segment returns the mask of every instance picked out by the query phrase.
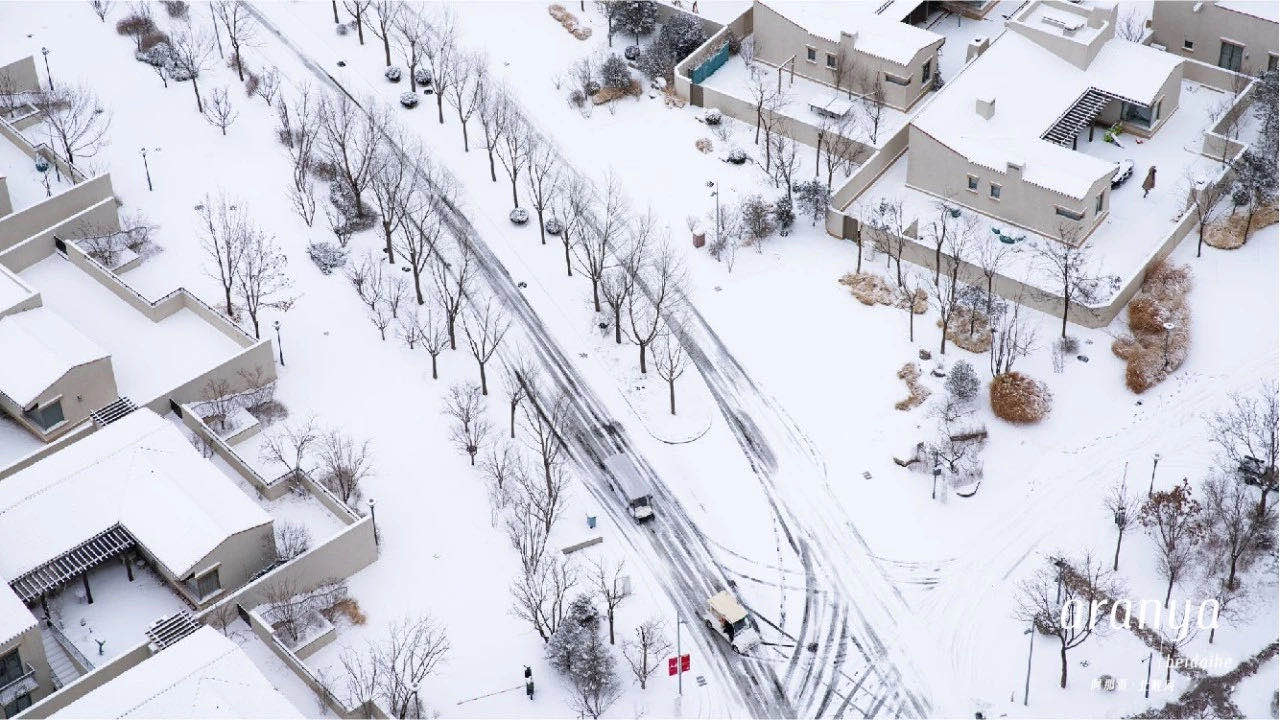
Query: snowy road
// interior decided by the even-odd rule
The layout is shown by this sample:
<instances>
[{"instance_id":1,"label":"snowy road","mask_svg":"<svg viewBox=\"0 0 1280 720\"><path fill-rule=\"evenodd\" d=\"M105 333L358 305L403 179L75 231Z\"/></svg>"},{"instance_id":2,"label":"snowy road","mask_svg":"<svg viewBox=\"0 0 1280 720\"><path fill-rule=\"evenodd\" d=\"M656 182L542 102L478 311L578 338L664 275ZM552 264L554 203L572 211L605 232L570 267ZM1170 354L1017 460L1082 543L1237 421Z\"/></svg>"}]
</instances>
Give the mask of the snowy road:
<instances>
[{"instance_id":1,"label":"snowy road","mask_svg":"<svg viewBox=\"0 0 1280 720\"><path fill-rule=\"evenodd\" d=\"M788 547L803 568L803 615L794 635L773 624L763 612L752 613L792 643L788 649L781 642L746 659L709 632L698 639L717 651L704 654L717 662L716 674L735 684L746 706L755 716L927 716L935 707L903 641L913 636L908 624L911 614L846 518L834 516L823 460L775 402L755 384L696 310L680 328L683 342L755 472ZM468 218L452 204L440 208L454 236L465 241L492 296L505 306L554 387L539 387L537 395L544 403L559 393L571 401L563 436L581 471L585 485L620 526L629 529L627 540L666 582L666 592L688 621L698 622L707 596L735 584L705 537L664 482L619 428L604 404L565 355L503 265ZM646 530L633 525L623 500L614 493L612 479L595 460L620 451L654 488L659 520ZM257 7L253 9L260 22L323 82L355 99L364 88L349 88L324 69Z\"/></svg>"}]
</instances>

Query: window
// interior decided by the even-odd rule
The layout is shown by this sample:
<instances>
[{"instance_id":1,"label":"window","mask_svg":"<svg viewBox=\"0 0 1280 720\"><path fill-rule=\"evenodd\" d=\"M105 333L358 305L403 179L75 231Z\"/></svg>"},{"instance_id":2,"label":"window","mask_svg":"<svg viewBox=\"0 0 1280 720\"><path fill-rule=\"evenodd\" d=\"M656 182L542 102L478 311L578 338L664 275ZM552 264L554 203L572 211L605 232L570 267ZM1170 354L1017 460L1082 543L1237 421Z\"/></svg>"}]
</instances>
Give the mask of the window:
<instances>
[{"instance_id":1,"label":"window","mask_svg":"<svg viewBox=\"0 0 1280 720\"><path fill-rule=\"evenodd\" d=\"M65 418L59 398L42 406L24 413L27 418L43 430L48 430L63 422Z\"/></svg>"},{"instance_id":2,"label":"window","mask_svg":"<svg viewBox=\"0 0 1280 720\"><path fill-rule=\"evenodd\" d=\"M188 587L193 590L198 598L202 600L216 594L221 588L218 568L215 567L205 573L188 581Z\"/></svg>"},{"instance_id":3,"label":"window","mask_svg":"<svg viewBox=\"0 0 1280 720\"><path fill-rule=\"evenodd\" d=\"M910 78L905 78L886 73L883 76L886 81L894 84L905 86L910 84Z\"/></svg>"},{"instance_id":4,"label":"window","mask_svg":"<svg viewBox=\"0 0 1280 720\"><path fill-rule=\"evenodd\" d=\"M1267 72L1275 72L1278 68L1278 62L1280 59L1275 53L1268 53Z\"/></svg>"},{"instance_id":5,"label":"window","mask_svg":"<svg viewBox=\"0 0 1280 720\"><path fill-rule=\"evenodd\" d=\"M1103 211L1104 203L1104 194L1100 193L1096 198L1095 207L1095 214L1101 213Z\"/></svg>"},{"instance_id":6,"label":"window","mask_svg":"<svg viewBox=\"0 0 1280 720\"><path fill-rule=\"evenodd\" d=\"M1000 184L990 183L989 193L990 197L998 200L1000 197L1002 188Z\"/></svg>"},{"instance_id":7,"label":"window","mask_svg":"<svg viewBox=\"0 0 1280 720\"><path fill-rule=\"evenodd\" d=\"M929 80L931 75L931 61L926 61L922 68L921 77L921 82L926 84Z\"/></svg>"},{"instance_id":8,"label":"window","mask_svg":"<svg viewBox=\"0 0 1280 720\"><path fill-rule=\"evenodd\" d=\"M0 688L20 678L23 674L23 666L17 649L13 649L12 651L0 657Z\"/></svg>"},{"instance_id":9,"label":"window","mask_svg":"<svg viewBox=\"0 0 1280 720\"><path fill-rule=\"evenodd\" d=\"M809 62L816 62L816 48L807 45L806 50L806 57Z\"/></svg>"},{"instance_id":10,"label":"window","mask_svg":"<svg viewBox=\"0 0 1280 720\"><path fill-rule=\"evenodd\" d=\"M979 177L972 175L967 175L967 186L970 191L977 191L979 184Z\"/></svg>"},{"instance_id":11,"label":"window","mask_svg":"<svg viewBox=\"0 0 1280 720\"><path fill-rule=\"evenodd\" d=\"M1145 127L1149 127L1153 124L1154 116L1153 109L1143 105L1124 103L1123 108L1123 120L1134 123Z\"/></svg>"},{"instance_id":12,"label":"window","mask_svg":"<svg viewBox=\"0 0 1280 720\"><path fill-rule=\"evenodd\" d=\"M1194 41L1188 38L1185 38L1183 44L1183 49L1187 51L1194 51Z\"/></svg>"},{"instance_id":13,"label":"window","mask_svg":"<svg viewBox=\"0 0 1280 720\"><path fill-rule=\"evenodd\" d=\"M1055 214L1062 217L1077 221L1083 219L1084 213L1061 207L1062 206L1055 206Z\"/></svg>"},{"instance_id":14,"label":"window","mask_svg":"<svg viewBox=\"0 0 1280 720\"><path fill-rule=\"evenodd\" d=\"M1221 45L1218 66L1236 72L1240 70L1242 61L1244 46L1226 41L1223 41Z\"/></svg>"},{"instance_id":15,"label":"window","mask_svg":"<svg viewBox=\"0 0 1280 720\"><path fill-rule=\"evenodd\" d=\"M826 66L833 69L837 67L836 56L831 53L826 53Z\"/></svg>"},{"instance_id":16,"label":"window","mask_svg":"<svg viewBox=\"0 0 1280 720\"><path fill-rule=\"evenodd\" d=\"M1162 106L1162 99L1159 99L1156 104L1154 114L1154 119L1159 120L1161 116Z\"/></svg>"}]
</instances>

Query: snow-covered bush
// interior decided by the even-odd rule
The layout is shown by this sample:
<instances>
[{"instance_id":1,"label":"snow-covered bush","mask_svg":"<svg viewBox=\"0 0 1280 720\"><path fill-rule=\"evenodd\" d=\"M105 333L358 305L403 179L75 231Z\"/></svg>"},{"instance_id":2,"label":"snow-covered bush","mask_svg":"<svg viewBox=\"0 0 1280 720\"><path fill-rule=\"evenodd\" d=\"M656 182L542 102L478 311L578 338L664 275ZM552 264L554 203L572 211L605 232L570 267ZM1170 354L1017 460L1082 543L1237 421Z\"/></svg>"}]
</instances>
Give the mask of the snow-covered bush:
<instances>
[{"instance_id":1,"label":"snow-covered bush","mask_svg":"<svg viewBox=\"0 0 1280 720\"><path fill-rule=\"evenodd\" d=\"M413 79L416 84L426 86L432 84L432 76L429 70L421 67L418 67L413 70Z\"/></svg>"},{"instance_id":2,"label":"snow-covered bush","mask_svg":"<svg viewBox=\"0 0 1280 720\"><path fill-rule=\"evenodd\" d=\"M784 194L773 204L773 219L776 226L785 233L791 226L794 222L795 216L791 200Z\"/></svg>"},{"instance_id":3,"label":"snow-covered bush","mask_svg":"<svg viewBox=\"0 0 1280 720\"><path fill-rule=\"evenodd\" d=\"M584 85L584 90L587 95L593 95L601 90L601 84L595 80L588 80Z\"/></svg>"},{"instance_id":4,"label":"snow-covered bush","mask_svg":"<svg viewBox=\"0 0 1280 720\"><path fill-rule=\"evenodd\" d=\"M960 360L953 365L946 381L946 388L951 397L965 403L972 401L977 395L980 385L980 381L973 367L966 361Z\"/></svg>"},{"instance_id":5,"label":"snow-covered bush","mask_svg":"<svg viewBox=\"0 0 1280 720\"><path fill-rule=\"evenodd\" d=\"M419 98L417 94L413 92L404 92L399 96L399 101L402 106L409 109L416 107L419 103Z\"/></svg>"},{"instance_id":6,"label":"snow-covered bush","mask_svg":"<svg viewBox=\"0 0 1280 720\"><path fill-rule=\"evenodd\" d=\"M677 13L669 18L663 25L656 42L669 49L678 62L686 57L706 41L707 36L701 20L693 16L682 13Z\"/></svg>"},{"instance_id":7,"label":"snow-covered bush","mask_svg":"<svg viewBox=\"0 0 1280 720\"><path fill-rule=\"evenodd\" d=\"M811 224L815 225L819 220L824 218L831 200L831 196L825 183L817 179L808 181L797 183L794 189L800 210L811 218Z\"/></svg>"},{"instance_id":8,"label":"snow-covered bush","mask_svg":"<svg viewBox=\"0 0 1280 720\"><path fill-rule=\"evenodd\" d=\"M336 33L340 36L345 36L349 34L351 30L351 27L344 23L340 23L335 26Z\"/></svg>"},{"instance_id":9,"label":"snow-covered bush","mask_svg":"<svg viewBox=\"0 0 1280 720\"><path fill-rule=\"evenodd\" d=\"M529 214L527 210L523 208L515 208L509 213L509 218L512 223L518 225L525 225L529 220Z\"/></svg>"},{"instance_id":10,"label":"snow-covered bush","mask_svg":"<svg viewBox=\"0 0 1280 720\"><path fill-rule=\"evenodd\" d=\"M568 99L571 106L578 108L582 108L586 102L586 95L581 89L575 88L569 94Z\"/></svg>"},{"instance_id":11,"label":"snow-covered bush","mask_svg":"<svg viewBox=\"0 0 1280 720\"><path fill-rule=\"evenodd\" d=\"M630 45L625 48L624 53L625 59L633 62L638 61L641 55L641 48L637 45Z\"/></svg>"},{"instance_id":12,"label":"snow-covered bush","mask_svg":"<svg viewBox=\"0 0 1280 720\"><path fill-rule=\"evenodd\" d=\"M632 81L630 69L623 58L615 54L610 54L601 67L601 76L604 87L625 90L630 88Z\"/></svg>"},{"instance_id":13,"label":"snow-covered bush","mask_svg":"<svg viewBox=\"0 0 1280 720\"><path fill-rule=\"evenodd\" d=\"M747 159L747 155L745 151L740 148L734 147L729 150L726 158L728 162L736 165L740 165L745 163Z\"/></svg>"},{"instance_id":14,"label":"snow-covered bush","mask_svg":"<svg viewBox=\"0 0 1280 720\"><path fill-rule=\"evenodd\" d=\"M1017 423L1036 423L1049 413L1052 403L1052 395L1044 384L1017 371L1002 374L993 379L990 388L990 399L993 411L1000 418Z\"/></svg>"},{"instance_id":15,"label":"snow-covered bush","mask_svg":"<svg viewBox=\"0 0 1280 720\"><path fill-rule=\"evenodd\" d=\"M401 82L402 74L401 68L397 66L387 66L384 72L384 78L393 83Z\"/></svg>"},{"instance_id":16,"label":"snow-covered bush","mask_svg":"<svg viewBox=\"0 0 1280 720\"><path fill-rule=\"evenodd\" d=\"M171 46L166 41L154 45L145 50L139 50L135 52L135 57L138 61L143 62L154 67L164 67L170 70L171 77L174 64L174 56Z\"/></svg>"},{"instance_id":17,"label":"snow-covered bush","mask_svg":"<svg viewBox=\"0 0 1280 720\"><path fill-rule=\"evenodd\" d=\"M647 78L664 78L672 76L677 61L670 50L658 42L654 42L645 49L637 62L637 66Z\"/></svg>"},{"instance_id":18,"label":"snow-covered bush","mask_svg":"<svg viewBox=\"0 0 1280 720\"><path fill-rule=\"evenodd\" d=\"M772 207L758 195L753 195L744 199L741 204L741 228L744 239L750 242L759 242L773 232L774 228L772 214Z\"/></svg>"},{"instance_id":19,"label":"snow-covered bush","mask_svg":"<svg viewBox=\"0 0 1280 720\"><path fill-rule=\"evenodd\" d=\"M703 118L705 124L712 126L719 125L722 121L722 114L720 110L716 108L712 108L705 111Z\"/></svg>"},{"instance_id":20,"label":"snow-covered bush","mask_svg":"<svg viewBox=\"0 0 1280 720\"><path fill-rule=\"evenodd\" d=\"M364 231L374 226L377 221L376 215L364 204L357 205L356 201L347 183L336 180L330 183L330 201L341 216L346 230L352 234Z\"/></svg>"},{"instance_id":21,"label":"snow-covered bush","mask_svg":"<svg viewBox=\"0 0 1280 720\"><path fill-rule=\"evenodd\" d=\"M546 233L553 235L558 235L564 231L565 227L562 221L555 217L551 217L546 222L544 226Z\"/></svg>"},{"instance_id":22,"label":"snow-covered bush","mask_svg":"<svg viewBox=\"0 0 1280 720\"><path fill-rule=\"evenodd\" d=\"M154 21L148 11L134 11L117 22L116 27L117 33L121 35L134 38L136 44L145 34L156 32L157 28Z\"/></svg>"},{"instance_id":23,"label":"snow-covered bush","mask_svg":"<svg viewBox=\"0 0 1280 720\"><path fill-rule=\"evenodd\" d=\"M348 257L348 250L340 248L328 242L313 242L308 245L308 252L309 256L323 274L327 275L332 274L334 270L346 265Z\"/></svg>"},{"instance_id":24,"label":"snow-covered bush","mask_svg":"<svg viewBox=\"0 0 1280 720\"><path fill-rule=\"evenodd\" d=\"M161 0L161 3L169 17L177 19L184 19L188 17L189 13L189 4L183 0Z\"/></svg>"}]
</instances>

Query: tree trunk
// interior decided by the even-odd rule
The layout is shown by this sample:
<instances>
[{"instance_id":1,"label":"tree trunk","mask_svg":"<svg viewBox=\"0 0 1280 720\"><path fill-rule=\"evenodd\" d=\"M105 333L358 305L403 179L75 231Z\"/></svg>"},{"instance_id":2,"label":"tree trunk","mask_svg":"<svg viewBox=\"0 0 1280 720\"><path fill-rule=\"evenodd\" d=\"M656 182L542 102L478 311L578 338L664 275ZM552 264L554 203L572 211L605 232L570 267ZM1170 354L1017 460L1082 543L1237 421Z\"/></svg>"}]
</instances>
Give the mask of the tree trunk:
<instances>
[{"instance_id":1,"label":"tree trunk","mask_svg":"<svg viewBox=\"0 0 1280 720\"><path fill-rule=\"evenodd\" d=\"M197 104L198 113L203 114L203 107L201 98L198 89L198 80L196 76L191 77L193 90Z\"/></svg>"},{"instance_id":2,"label":"tree trunk","mask_svg":"<svg viewBox=\"0 0 1280 720\"><path fill-rule=\"evenodd\" d=\"M437 356L436 354L432 354L431 357L432 375L432 379L434 380L438 379Z\"/></svg>"},{"instance_id":3,"label":"tree trunk","mask_svg":"<svg viewBox=\"0 0 1280 720\"><path fill-rule=\"evenodd\" d=\"M464 152L469 152L469 140L467 122L463 116L461 110L459 110L460 123L462 126L462 133L464 141Z\"/></svg>"},{"instance_id":4,"label":"tree trunk","mask_svg":"<svg viewBox=\"0 0 1280 720\"><path fill-rule=\"evenodd\" d=\"M340 23L340 17L339 19L337 0L332 0L332 7L335 25L336 24Z\"/></svg>"},{"instance_id":5,"label":"tree trunk","mask_svg":"<svg viewBox=\"0 0 1280 720\"><path fill-rule=\"evenodd\" d=\"M510 435L511 439L515 439L516 435L515 429L516 419L516 414L518 405L518 401L510 404Z\"/></svg>"},{"instance_id":6,"label":"tree trunk","mask_svg":"<svg viewBox=\"0 0 1280 720\"><path fill-rule=\"evenodd\" d=\"M646 355L646 343L640 342L642 343L638 343L639 349L640 370L642 374L647 374Z\"/></svg>"},{"instance_id":7,"label":"tree trunk","mask_svg":"<svg viewBox=\"0 0 1280 720\"><path fill-rule=\"evenodd\" d=\"M457 350L455 327L456 323L456 316L450 315L447 319L447 327L451 350Z\"/></svg>"},{"instance_id":8,"label":"tree trunk","mask_svg":"<svg viewBox=\"0 0 1280 720\"><path fill-rule=\"evenodd\" d=\"M226 313L228 317L233 317L231 290L232 289L230 285L224 285L224 293Z\"/></svg>"},{"instance_id":9,"label":"tree trunk","mask_svg":"<svg viewBox=\"0 0 1280 720\"><path fill-rule=\"evenodd\" d=\"M567 273L568 278L573 276L570 249L570 244L567 240L564 244L565 258Z\"/></svg>"},{"instance_id":10,"label":"tree trunk","mask_svg":"<svg viewBox=\"0 0 1280 720\"><path fill-rule=\"evenodd\" d=\"M908 296L908 306L907 310L909 319L909 342L914 342L914 296Z\"/></svg>"},{"instance_id":11,"label":"tree trunk","mask_svg":"<svg viewBox=\"0 0 1280 720\"><path fill-rule=\"evenodd\" d=\"M382 224L384 231L386 255L388 263L395 264L395 256L392 241L392 233L391 224L385 220L380 224Z\"/></svg>"},{"instance_id":12,"label":"tree trunk","mask_svg":"<svg viewBox=\"0 0 1280 720\"><path fill-rule=\"evenodd\" d=\"M482 390L482 395L487 396L487 380L485 367L485 363L478 360L479 371L480 375Z\"/></svg>"},{"instance_id":13,"label":"tree trunk","mask_svg":"<svg viewBox=\"0 0 1280 720\"><path fill-rule=\"evenodd\" d=\"M615 344L622 344L622 338L620 320L621 303L614 310Z\"/></svg>"},{"instance_id":14,"label":"tree trunk","mask_svg":"<svg viewBox=\"0 0 1280 720\"><path fill-rule=\"evenodd\" d=\"M494 160L494 154L492 149L488 149L492 143L487 140L486 141L488 151L490 172L491 172L491 181L496 183L497 179L496 174L496 170Z\"/></svg>"},{"instance_id":15,"label":"tree trunk","mask_svg":"<svg viewBox=\"0 0 1280 720\"><path fill-rule=\"evenodd\" d=\"M355 15L356 25L357 27L359 44L364 46L363 26L362 17L362 13L360 13Z\"/></svg>"},{"instance_id":16,"label":"tree trunk","mask_svg":"<svg viewBox=\"0 0 1280 720\"><path fill-rule=\"evenodd\" d=\"M1113 572L1118 570L1118 560L1120 552L1124 529L1120 527L1118 534L1114 558L1113 565Z\"/></svg>"},{"instance_id":17,"label":"tree trunk","mask_svg":"<svg viewBox=\"0 0 1280 720\"><path fill-rule=\"evenodd\" d=\"M1238 553L1233 553L1229 565L1229 572L1226 586L1228 590L1234 590L1236 584L1235 580L1237 572Z\"/></svg>"},{"instance_id":18,"label":"tree trunk","mask_svg":"<svg viewBox=\"0 0 1280 720\"><path fill-rule=\"evenodd\" d=\"M541 197L535 197L535 210L537 214L540 236L541 245L546 245L546 237L545 226L543 218L544 204ZM566 249L567 247L568 227L563 230L566 241Z\"/></svg>"},{"instance_id":19,"label":"tree trunk","mask_svg":"<svg viewBox=\"0 0 1280 720\"><path fill-rule=\"evenodd\" d=\"M591 280L593 299L594 311L598 313L601 312L601 308L598 289L598 279L593 276Z\"/></svg>"},{"instance_id":20,"label":"tree trunk","mask_svg":"<svg viewBox=\"0 0 1280 720\"><path fill-rule=\"evenodd\" d=\"M670 411L673 416L676 415L676 404L674 384L674 378L668 380L670 405Z\"/></svg>"},{"instance_id":21,"label":"tree trunk","mask_svg":"<svg viewBox=\"0 0 1280 720\"><path fill-rule=\"evenodd\" d=\"M240 82L244 83L243 64L239 43L232 38L232 44L233 52L235 59L236 68L238 76Z\"/></svg>"},{"instance_id":22,"label":"tree trunk","mask_svg":"<svg viewBox=\"0 0 1280 720\"><path fill-rule=\"evenodd\" d=\"M1168 607L1170 602L1172 589L1174 585L1175 578L1171 575L1168 580L1166 596L1164 603L1164 607Z\"/></svg>"},{"instance_id":23,"label":"tree trunk","mask_svg":"<svg viewBox=\"0 0 1280 720\"><path fill-rule=\"evenodd\" d=\"M942 315L942 328L940 346L940 354L945 355L947 340L947 331L949 324L949 315Z\"/></svg>"},{"instance_id":24,"label":"tree trunk","mask_svg":"<svg viewBox=\"0 0 1280 720\"><path fill-rule=\"evenodd\" d=\"M609 628L610 645L615 645L615 639L614 628L615 624L614 619L614 610L610 607L607 613Z\"/></svg>"},{"instance_id":25,"label":"tree trunk","mask_svg":"<svg viewBox=\"0 0 1280 720\"><path fill-rule=\"evenodd\" d=\"M444 124L443 109L443 88L438 88L436 95L437 95L438 116L439 124Z\"/></svg>"},{"instance_id":26,"label":"tree trunk","mask_svg":"<svg viewBox=\"0 0 1280 720\"><path fill-rule=\"evenodd\" d=\"M1060 658L1061 662L1060 679L1060 687L1064 689L1067 687L1067 673L1068 669L1067 658L1067 651L1066 644L1062 643L1060 647Z\"/></svg>"},{"instance_id":27,"label":"tree trunk","mask_svg":"<svg viewBox=\"0 0 1280 720\"><path fill-rule=\"evenodd\" d=\"M386 66L390 67L392 63L391 59L388 28L384 28L382 35L384 44L385 62ZM412 68L410 68L411 84L412 82Z\"/></svg>"},{"instance_id":28,"label":"tree trunk","mask_svg":"<svg viewBox=\"0 0 1280 720\"><path fill-rule=\"evenodd\" d=\"M511 178L512 190L514 207L518 208L520 207L518 198L517 187L517 180L518 174L512 173Z\"/></svg>"},{"instance_id":29,"label":"tree trunk","mask_svg":"<svg viewBox=\"0 0 1280 720\"><path fill-rule=\"evenodd\" d=\"M1064 301L1061 328L1061 335L1064 339L1067 335L1067 323L1069 311L1069 296L1064 293Z\"/></svg>"},{"instance_id":30,"label":"tree trunk","mask_svg":"<svg viewBox=\"0 0 1280 720\"><path fill-rule=\"evenodd\" d=\"M420 271L418 263L415 261L411 261L411 267L416 299L420 306L425 304L425 298L421 290L420 283Z\"/></svg>"}]
</instances>

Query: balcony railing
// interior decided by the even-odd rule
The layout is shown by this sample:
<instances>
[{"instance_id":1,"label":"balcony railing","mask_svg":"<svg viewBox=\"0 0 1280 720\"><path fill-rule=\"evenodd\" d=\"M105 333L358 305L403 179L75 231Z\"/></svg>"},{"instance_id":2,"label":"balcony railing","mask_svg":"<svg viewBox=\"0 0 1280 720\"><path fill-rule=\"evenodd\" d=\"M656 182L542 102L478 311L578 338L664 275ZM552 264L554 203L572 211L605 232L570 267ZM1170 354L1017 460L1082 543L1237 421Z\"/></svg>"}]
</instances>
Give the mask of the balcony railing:
<instances>
[{"instance_id":1,"label":"balcony railing","mask_svg":"<svg viewBox=\"0 0 1280 720\"><path fill-rule=\"evenodd\" d=\"M24 671L22 675L0 686L0 706L6 706L22 695L37 690L38 684L35 678L35 670L24 663L22 667Z\"/></svg>"}]
</instances>

